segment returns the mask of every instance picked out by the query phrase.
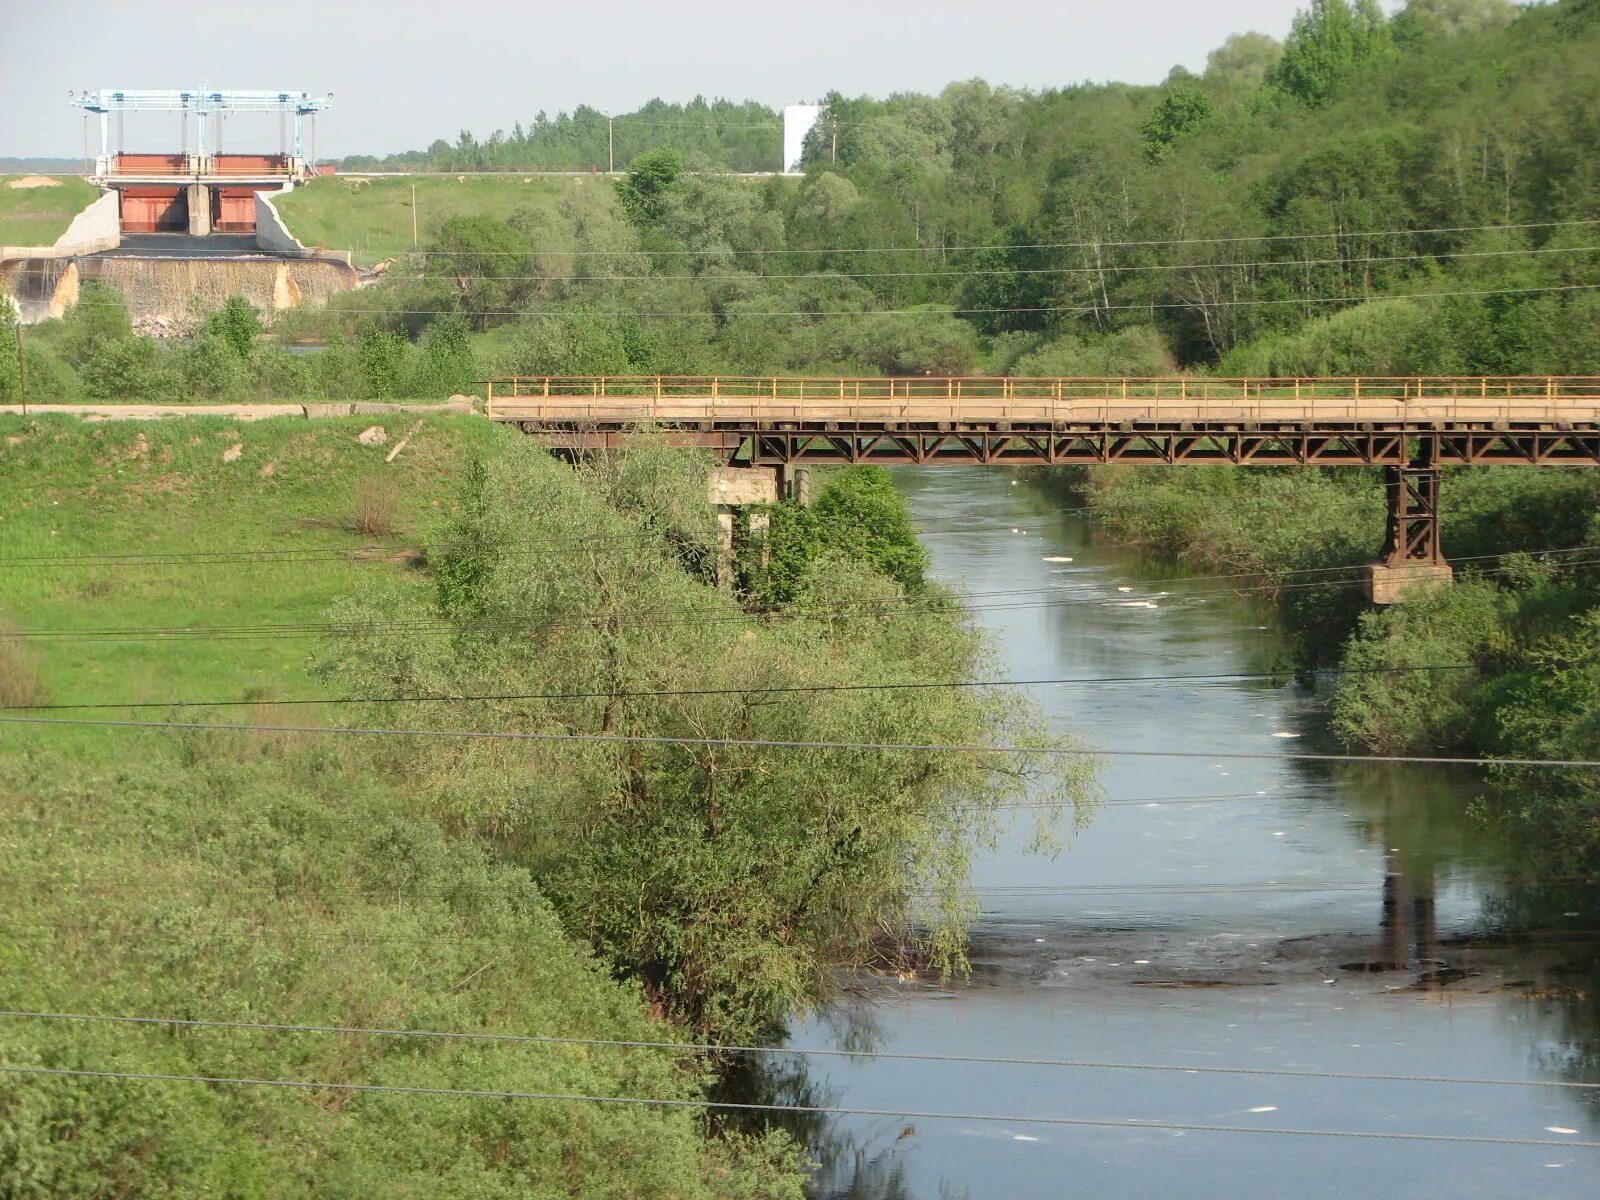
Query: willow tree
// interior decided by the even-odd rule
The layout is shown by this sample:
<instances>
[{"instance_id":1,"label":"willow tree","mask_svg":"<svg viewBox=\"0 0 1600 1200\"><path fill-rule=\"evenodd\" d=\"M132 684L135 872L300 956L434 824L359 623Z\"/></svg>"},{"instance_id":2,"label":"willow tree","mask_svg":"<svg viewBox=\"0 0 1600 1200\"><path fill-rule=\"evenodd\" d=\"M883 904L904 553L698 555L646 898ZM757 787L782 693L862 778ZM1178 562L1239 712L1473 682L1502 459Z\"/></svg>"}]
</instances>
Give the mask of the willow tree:
<instances>
[{"instance_id":1,"label":"willow tree","mask_svg":"<svg viewBox=\"0 0 1600 1200\"><path fill-rule=\"evenodd\" d=\"M866 563L839 554L818 561L789 609L760 619L686 569L712 551L716 523L705 497L705 462L664 446L645 446L575 473L524 442L470 473L454 515L427 547L437 587L349 601L338 612L352 633L332 648L325 669L356 693L507 699L383 706L385 721L510 732L519 739L433 739L398 752L395 764L448 819L529 868L569 924L666 1011L706 1037L740 1040L766 1035L829 994L836 968L896 952L946 971L963 969L963 931L974 910L967 869L971 854L998 832L1003 803L1030 790L1045 805L1077 806L1086 796L1090 765L1078 754L1052 754L1036 716L1002 688L885 686L970 682L991 671L984 645L949 599L926 587L913 595ZM970 749L1001 743L1030 747L1021 753Z\"/></svg>"}]
</instances>

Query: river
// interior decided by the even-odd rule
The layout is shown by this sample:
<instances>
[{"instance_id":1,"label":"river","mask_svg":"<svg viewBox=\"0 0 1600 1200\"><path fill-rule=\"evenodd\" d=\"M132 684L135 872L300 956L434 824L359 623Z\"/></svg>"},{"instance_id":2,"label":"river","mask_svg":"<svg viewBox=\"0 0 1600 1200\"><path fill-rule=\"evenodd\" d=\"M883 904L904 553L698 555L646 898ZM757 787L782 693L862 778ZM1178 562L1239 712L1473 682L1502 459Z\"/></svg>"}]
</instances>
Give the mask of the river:
<instances>
[{"instance_id":1,"label":"river","mask_svg":"<svg viewBox=\"0 0 1600 1200\"><path fill-rule=\"evenodd\" d=\"M1095 1121L1548 1140L1600 1140L1600 1091L1560 1085L1600 1081L1593 939L1600 917L1588 892L1526 886L1529 865L1471 821L1466 809L1482 786L1459 769L1305 763L1288 755L1339 749L1326 730L1325 696L1278 680L1039 686L1033 694L1058 727L1101 749L1253 752L1259 758L1107 758L1101 779L1107 801L1057 858L1026 854L1029 821L974 866L983 912L973 932L973 976L961 983L868 976L852 979L851 1000L793 1030L791 1047L899 1053L1527 1081L1519 1085L901 1060L869 1055L787 1058L786 1098L841 1108L1066 1117ZM811 1190L816 1197L1247 1196L1343 1197L1359 1193L1507 1197L1592 1197L1600 1185L1600 1150L1492 1143L847 1115L828 1118L808 1131L824 1165ZM1246 674L1280 665L1280 646L1259 606L1093 542L1085 522L1039 490L999 470L944 468L896 472L939 580L963 592L1040 591L973 603L1013 679Z\"/></svg>"}]
</instances>

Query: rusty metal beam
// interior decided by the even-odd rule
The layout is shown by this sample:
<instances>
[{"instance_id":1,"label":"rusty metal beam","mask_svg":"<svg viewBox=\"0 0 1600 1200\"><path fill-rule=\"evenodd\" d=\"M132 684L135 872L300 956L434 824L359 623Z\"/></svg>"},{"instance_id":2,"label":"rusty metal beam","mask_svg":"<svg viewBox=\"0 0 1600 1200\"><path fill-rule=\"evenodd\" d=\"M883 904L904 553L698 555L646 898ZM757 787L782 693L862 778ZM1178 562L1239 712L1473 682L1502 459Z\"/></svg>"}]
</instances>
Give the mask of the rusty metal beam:
<instances>
[{"instance_id":1,"label":"rusty metal beam","mask_svg":"<svg viewBox=\"0 0 1600 1200\"><path fill-rule=\"evenodd\" d=\"M730 462L748 447L754 463L765 465L796 463L973 464L1183 464L1357 466L1403 467L1412 465L1412 447L1426 441L1437 465L1527 465L1600 466L1600 425L1566 430L1531 428L1444 430L1431 427L1359 427L1344 423L1303 422L1286 429L1257 423L1088 423L1069 426L1016 422L1008 429L990 428L1000 422L940 429L891 424L719 421L706 428L667 427L660 432L672 443L699 446ZM525 421L519 427L557 450L577 452L621 447L632 434L632 425L622 421L559 425Z\"/></svg>"}]
</instances>

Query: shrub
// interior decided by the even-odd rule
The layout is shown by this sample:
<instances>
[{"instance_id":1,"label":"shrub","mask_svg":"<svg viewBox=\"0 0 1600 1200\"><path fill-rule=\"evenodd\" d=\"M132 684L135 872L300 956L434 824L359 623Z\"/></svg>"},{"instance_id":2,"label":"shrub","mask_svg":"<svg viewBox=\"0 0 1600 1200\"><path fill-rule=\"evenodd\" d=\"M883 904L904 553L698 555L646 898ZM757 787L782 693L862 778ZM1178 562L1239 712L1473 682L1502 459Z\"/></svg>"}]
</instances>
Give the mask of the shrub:
<instances>
[{"instance_id":1,"label":"shrub","mask_svg":"<svg viewBox=\"0 0 1600 1200\"><path fill-rule=\"evenodd\" d=\"M45 703L46 695L35 656L20 640L0 629L0 708L25 707Z\"/></svg>"},{"instance_id":2,"label":"shrub","mask_svg":"<svg viewBox=\"0 0 1600 1200\"><path fill-rule=\"evenodd\" d=\"M392 481L380 476L372 476L363 481L355 490L346 526L353 532L375 537L386 536L393 532L395 515L398 505L398 497Z\"/></svg>"}]
</instances>

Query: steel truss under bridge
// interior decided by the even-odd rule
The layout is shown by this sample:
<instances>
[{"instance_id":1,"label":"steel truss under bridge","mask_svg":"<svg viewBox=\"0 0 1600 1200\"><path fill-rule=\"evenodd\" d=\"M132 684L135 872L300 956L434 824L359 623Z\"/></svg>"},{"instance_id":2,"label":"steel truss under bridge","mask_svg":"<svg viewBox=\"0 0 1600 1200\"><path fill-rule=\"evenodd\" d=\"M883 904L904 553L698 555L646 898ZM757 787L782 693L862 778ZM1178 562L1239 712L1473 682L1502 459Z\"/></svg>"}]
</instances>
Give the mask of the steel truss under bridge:
<instances>
[{"instance_id":1,"label":"steel truss under bridge","mask_svg":"<svg viewBox=\"0 0 1600 1200\"><path fill-rule=\"evenodd\" d=\"M1389 520L1382 562L1391 567L1435 568L1444 564L1439 542L1439 471L1446 465L1514 465L1600 468L1600 377L1078 378L502 377L488 382L486 408L490 418L516 425L558 453L576 455L620 446L647 426L674 442L699 446L729 462L784 469L827 463L1038 465L1081 464L1191 464L1383 467Z\"/></svg>"}]
</instances>

